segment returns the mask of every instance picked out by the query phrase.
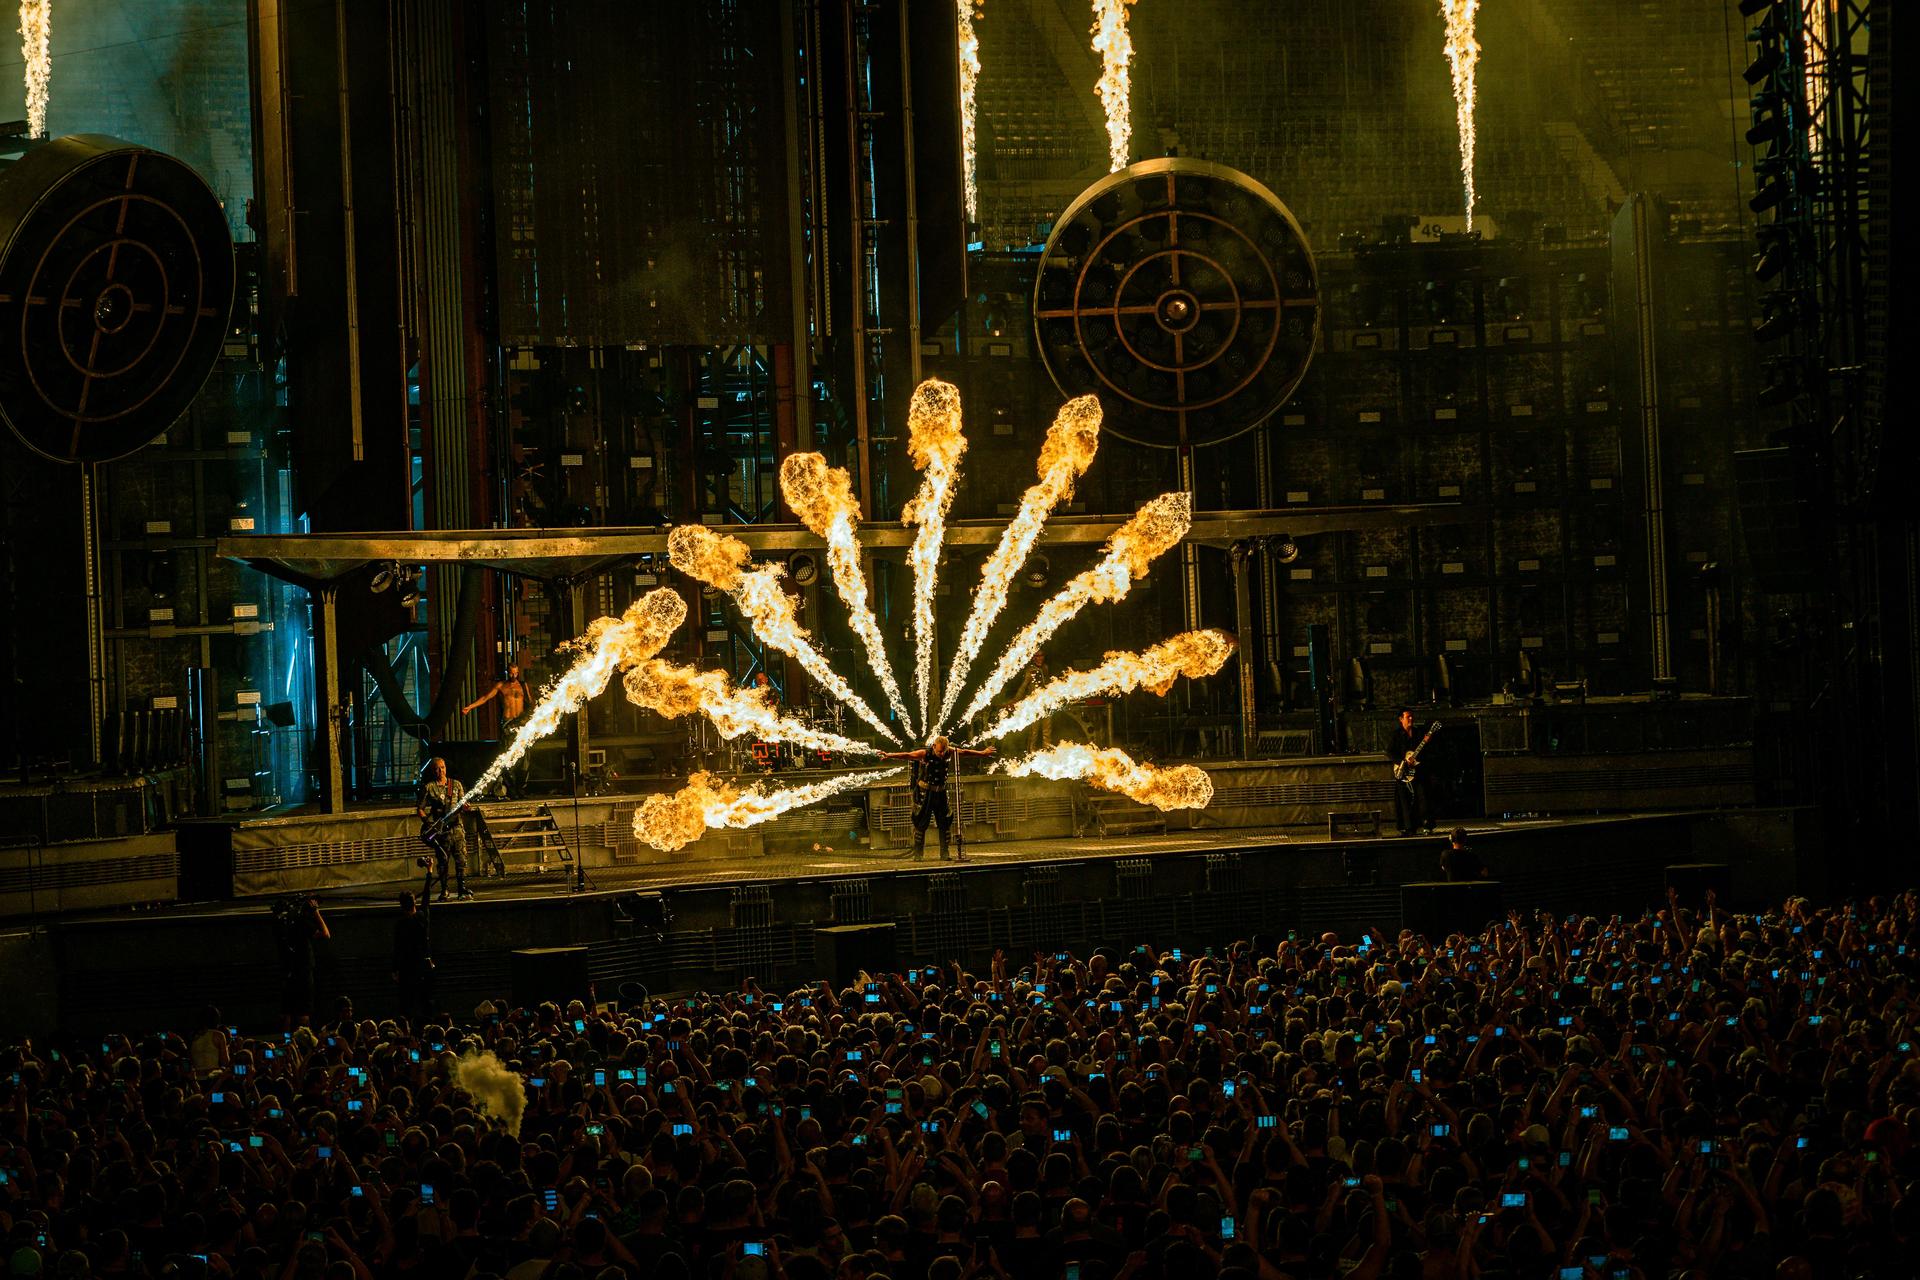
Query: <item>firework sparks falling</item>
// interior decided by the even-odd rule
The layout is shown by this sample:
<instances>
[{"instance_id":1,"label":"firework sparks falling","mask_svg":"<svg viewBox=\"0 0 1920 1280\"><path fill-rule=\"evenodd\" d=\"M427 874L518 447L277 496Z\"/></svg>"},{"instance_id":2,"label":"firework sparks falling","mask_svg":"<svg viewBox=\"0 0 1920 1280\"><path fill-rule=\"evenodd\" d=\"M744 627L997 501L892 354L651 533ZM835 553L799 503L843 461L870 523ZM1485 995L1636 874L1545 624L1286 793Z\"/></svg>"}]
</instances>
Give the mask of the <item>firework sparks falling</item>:
<instances>
[{"instance_id":1,"label":"firework sparks falling","mask_svg":"<svg viewBox=\"0 0 1920 1280\"><path fill-rule=\"evenodd\" d=\"M1009 708L974 741L992 741L1029 726L1068 703L1090 697L1145 688L1163 697L1181 675L1193 680L1218 672L1237 646L1234 637L1219 630L1197 630L1176 635L1141 652L1111 651L1100 665L1085 672L1070 670Z\"/></svg>"},{"instance_id":2,"label":"firework sparks falling","mask_svg":"<svg viewBox=\"0 0 1920 1280\"><path fill-rule=\"evenodd\" d=\"M22 0L19 6L19 30L22 40L23 73L29 132L31 137L44 138L47 134L47 118L51 65L50 38L52 0Z\"/></svg>"},{"instance_id":3,"label":"firework sparks falling","mask_svg":"<svg viewBox=\"0 0 1920 1280\"><path fill-rule=\"evenodd\" d=\"M913 612L915 655L915 691L921 728L930 731L929 702L934 636L934 606L939 562L960 460L968 446L962 430L959 390L950 383L929 378L916 387L909 405L909 458L924 475L918 494L902 509L902 524L918 525L908 556L913 572Z\"/></svg>"},{"instance_id":4,"label":"firework sparks falling","mask_svg":"<svg viewBox=\"0 0 1920 1280\"><path fill-rule=\"evenodd\" d=\"M958 52L960 95L960 110L964 164L965 212L969 223L978 223L977 172L977 86L981 69L979 40L974 27L976 0L956 0L958 24Z\"/></svg>"},{"instance_id":5,"label":"firework sparks falling","mask_svg":"<svg viewBox=\"0 0 1920 1280\"><path fill-rule=\"evenodd\" d=\"M1063 405L1045 439L1038 463L1039 482L1026 490L1018 510L982 568L980 584L950 665L938 724L945 724L958 700L965 677L1007 601L1013 578L1032 550L1053 508L1071 497L1074 483L1094 461L1102 415L1097 397L1086 394Z\"/></svg>"},{"instance_id":6,"label":"firework sparks falling","mask_svg":"<svg viewBox=\"0 0 1920 1280\"><path fill-rule=\"evenodd\" d=\"M883 633L869 603L869 589L856 536L860 510L845 468L832 468L819 453L795 453L783 462L779 477L782 493L803 524L826 542L829 564L851 628L866 648L869 663L894 711L905 723L912 724L887 654Z\"/></svg>"},{"instance_id":7,"label":"firework sparks falling","mask_svg":"<svg viewBox=\"0 0 1920 1280\"><path fill-rule=\"evenodd\" d=\"M1016 635L987 680L976 691L958 722L965 723L982 711L1057 630L1089 603L1115 602L1125 597L1153 560L1178 543L1191 526L1192 504L1188 492L1165 493L1147 503L1113 535L1100 562L1077 575L1041 607L1033 621Z\"/></svg>"},{"instance_id":8,"label":"firework sparks falling","mask_svg":"<svg viewBox=\"0 0 1920 1280\"><path fill-rule=\"evenodd\" d=\"M743 791L704 772L694 774L680 792L649 796L634 813L633 827L636 837L655 849L673 852L700 838L706 830L724 827L743 829L767 822L793 809L813 804L839 793L864 786L904 771L896 767L838 776L803 786L766 790L759 783Z\"/></svg>"},{"instance_id":9,"label":"firework sparks falling","mask_svg":"<svg viewBox=\"0 0 1920 1280\"><path fill-rule=\"evenodd\" d=\"M670 531L668 539L669 559L676 569L719 590L728 591L762 643L795 658L814 681L890 740L900 741L895 733L826 661L798 620L796 607L783 582L784 570L770 563L749 569L750 549L738 539L699 525L681 525Z\"/></svg>"},{"instance_id":10,"label":"firework sparks falling","mask_svg":"<svg viewBox=\"0 0 1920 1280\"><path fill-rule=\"evenodd\" d=\"M1110 157L1110 170L1116 172L1127 167L1130 155L1131 130L1130 113L1130 66L1133 48L1128 28L1127 7L1133 0L1093 0L1092 48L1102 59L1102 71L1096 90L1105 111Z\"/></svg>"},{"instance_id":11,"label":"firework sparks falling","mask_svg":"<svg viewBox=\"0 0 1920 1280\"><path fill-rule=\"evenodd\" d=\"M506 748L460 798L450 813L466 805L474 796L483 794L538 741L557 730L565 717L605 690L615 670L656 656L686 617L686 604L676 591L661 587L632 603L619 619L604 617L596 620L571 647L582 654L570 670L548 687Z\"/></svg>"},{"instance_id":12,"label":"firework sparks falling","mask_svg":"<svg viewBox=\"0 0 1920 1280\"><path fill-rule=\"evenodd\" d=\"M996 770L1016 777L1037 775L1056 780L1080 780L1162 810L1205 808L1212 798L1213 784L1208 773L1190 764L1163 768L1138 762L1118 748L1100 748L1084 743L1065 742L1017 760L1010 760L996 766Z\"/></svg>"},{"instance_id":13,"label":"firework sparks falling","mask_svg":"<svg viewBox=\"0 0 1920 1280\"><path fill-rule=\"evenodd\" d=\"M764 690L735 688L726 673L715 670L701 671L653 657L627 669L622 681L628 700L671 720L703 713L729 741L751 731L762 741L795 743L808 748L870 756L877 753L874 747L835 733L819 730L780 714Z\"/></svg>"},{"instance_id":14,"label":"firework sparks falling","mask_svg":"<svg viewBox=\"0 0 1920 1280\"><path fill-rule=\"evenodd\" d=\"M1446 30L1445 51L1450 67L1456 114L1464 192L1466 224L1471 231L1476 203L1475 174L1476 129L1475 122L1476 73L1480 50L1476 37L1476 23L1479 0L1439 0Z\"/></svg>"}]
</instances>

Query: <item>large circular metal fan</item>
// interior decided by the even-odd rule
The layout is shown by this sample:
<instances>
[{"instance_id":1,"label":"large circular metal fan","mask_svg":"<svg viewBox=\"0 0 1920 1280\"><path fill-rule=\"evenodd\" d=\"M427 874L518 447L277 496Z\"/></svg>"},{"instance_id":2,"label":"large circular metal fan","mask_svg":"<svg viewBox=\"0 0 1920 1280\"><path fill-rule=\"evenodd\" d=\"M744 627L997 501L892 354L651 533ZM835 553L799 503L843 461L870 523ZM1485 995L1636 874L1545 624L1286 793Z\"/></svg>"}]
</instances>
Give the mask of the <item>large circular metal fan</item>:
<instances>
[{"instance_id":1,"label":"large circular metal fan","mask_svg":"<svg viewBox=\"0 0 1920 1280\"><path fill-rule=\"evenodd\" d=\"M220 351L229 324L235 277L231 239L221 203L191 167L165 154L102 136L75 134L31 149L0 176L0 417L29 448L56 461L104 461L135 451L172 426L204 383Z\"/></svg>"},{"instance_id":2,"label":"large circular metal fan","mask_svg":"<svg viewBox=\"0 0 1920 1280\"><path fill-rule=\"evenodd\" d=\"M1039 351L1056 385L1065 395L1097 394L1105 411L1105 428L1137 443L1170 447L1220 443L1262 422L1287 400L1305 372L1317 340L1320 316L1316 269L1303 233L1285 204L1255 180L1223 165L1170 157L1142 162L1110 175L1083 192L1061 216L1044 250L1036 284L1034 313Z\"/></svg>"}]
</instances>

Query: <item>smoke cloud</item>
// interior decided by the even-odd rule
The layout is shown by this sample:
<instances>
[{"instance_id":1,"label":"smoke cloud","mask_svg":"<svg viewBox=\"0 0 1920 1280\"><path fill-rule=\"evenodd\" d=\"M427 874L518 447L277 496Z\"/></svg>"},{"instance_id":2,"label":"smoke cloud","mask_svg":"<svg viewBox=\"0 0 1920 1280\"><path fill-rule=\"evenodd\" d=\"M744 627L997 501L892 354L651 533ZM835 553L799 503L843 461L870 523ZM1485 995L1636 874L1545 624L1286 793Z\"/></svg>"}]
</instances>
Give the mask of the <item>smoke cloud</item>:
<instances>
[{"instance_id":1,"label":"smoke cloud","mask_svg":"<svg viewBox=\"0 0 1920 1280\"><path fill-rule=\"evenodd\" d=\"M473 1098L478 1109L484 1114L498 1121L514 1138L519 1136L527 1101L524 1086L519 1076L505 1065L491 1050L477 1052L469 1051L456 1060L454 1070L456 1084Z\"/></svg>"}]
</instances>

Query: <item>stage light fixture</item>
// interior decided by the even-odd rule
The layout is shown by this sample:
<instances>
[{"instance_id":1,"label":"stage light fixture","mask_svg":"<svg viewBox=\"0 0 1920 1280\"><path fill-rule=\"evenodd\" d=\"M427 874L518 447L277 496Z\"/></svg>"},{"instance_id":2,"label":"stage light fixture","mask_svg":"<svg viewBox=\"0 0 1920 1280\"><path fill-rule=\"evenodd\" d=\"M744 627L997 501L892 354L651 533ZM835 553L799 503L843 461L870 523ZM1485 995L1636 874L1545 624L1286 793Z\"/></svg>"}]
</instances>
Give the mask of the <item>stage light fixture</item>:
<instances>
[{"instance_id":1,"label":"stage light fixture","mask_svg":"<svg viewBox=\"0 0 1920 1280\"><path fill-rule=\"evenodd\" d=\"M802 551L790 555L787 565L789 575L796 584L803 587L810 586L819 580L819 565L817 559L810 553Z\"/></svg>"},{"instance_id":2,"label":"stage light fixture","mask_svg":"<svg viewBox=\"0 0 1920 1280\"><path fill-rule=\"evenodd\" d=\"M1788 132L1788 123L1785 114L1776 110L1763 115L1756 114L1753 124L1744 136L1749 145L1756 146L1781 143L1786 137Z\"/></svg>"},{"instance_id":3,"label":"stage light fixture","mask_svg":"<svg viewBox=\"0 0 1920 1280\"><path fill-rule=\"evenodd\" d=\"M1281 565L1291 564L1299 558L1300 547L1290 534L1278 534L1265 539L1265 550Z\"/></svg>"},{"instance_id":4,"label":"stage light fixture","mask_svg":"<svg viewBox=\"0 0 1920 1280\"><path fill-rule=\"evenodd\" d=\"M1769 77L1784 64L1784 56L1778 47L1763 48L1743 72L1743 77L1748 84L1756 85Z\"/></svg>"},{"instance_id":5,"label":"stage light fixture","mask_svg":"<svg viewBox=\"0 0 1920 1280\"><path fill-rule=\"evenodd\" d=\"M1790 184L1785 174L1778 174L1769 177L1762 182L1756 194L1748 202L1750 210L1755 213L1763 213L1782 203L1789 196Z\"/></svg>"},{"instance_id":6,"label":"stage light fixture","mask_svg":"<svg viewBox=\"0 0 1920 1280\"><path fill-rule=\"evenodd\" d=\"M401 578L401 570L397 562L387 561L379 566L374 572L369 581L369 590L374 593L384 592L392 588Z\"/></svg>"},{"instance_id":7,"label":"stage light fixture","mask_svg":"<svg viewBox=\"0 0 1920 1280\"><path fill-rule=\"evenodd\" d=\"M1789 333L1797 325L1798 309L1790 295L1782 295L1770 301L1763 319L1753 325L1752 334L1755 342L1766 343L1775 341Z\"/></svg>"},{"instance_id":8,"label":"stage light fixture","mask_svg":"<svg viewBox=\"0 0 1920 1280\"><path fill-rule=\"evenodd\" d=\"M1775 407L1789 403L1801 393L1795 360L1790 356L1775 356L1763 361L1763 366L1767 371L1769 382L1758 394L1758 402L1764 406Z\"/></svg>"},{"instance_id":9,"label":"stage light fixture","mask_svg":"<svg viewBox=\"0 0 1920 1280\"><path fill-rule=\"evenodd\" d=\"M1770 281L1784 270L1790 255L1787 240L1782 236L1763 242L1762 251L1753 258L1753 272L1756 279L1762 282Z\"/></svg>"},{"instance_id":10,"label":"stage light fixture","mask_svg":"<svg viewBox=\"0 0 1920 1280\"><path fill-rule=\"evenodd\" d=\"M1037 590L1045 587L1050 580L1051 568L1049 558L1042 554L1036 554L1028 562L1024 576L1024 582L1029 588Z\"/></svg>"}]
</instances>

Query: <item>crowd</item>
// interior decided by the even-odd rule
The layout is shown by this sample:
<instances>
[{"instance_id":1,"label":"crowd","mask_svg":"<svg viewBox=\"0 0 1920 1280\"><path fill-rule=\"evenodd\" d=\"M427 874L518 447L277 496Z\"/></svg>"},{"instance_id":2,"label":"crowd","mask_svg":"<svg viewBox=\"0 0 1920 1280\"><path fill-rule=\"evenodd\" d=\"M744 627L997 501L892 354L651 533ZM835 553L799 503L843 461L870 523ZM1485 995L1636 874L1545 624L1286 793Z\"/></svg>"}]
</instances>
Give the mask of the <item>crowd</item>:
<instances>
[{"instance_id":1,"label":"crowd","mask_svg":"<svg viewBox=\"0 0 1920 1280\"><path fill-rule=\"evenodd\" d=\"M1276 1280L1280 1277L1890 1277L1920 1274L1914 1138L1920 1079L1913 1052L1916 896L1822 909L1796 900L1761 916L1668 905L1637 920L1512 916L1470 936L1259 937L1202 951L1119 949L995 958L984 974L953 964L780 993L748 981L732 992L434 1016L415 1029L345 1008L286 1033L224 1026L216 1012L189 1033L9 1045L0 1055L12 1091L0 1125L0 1219L10 1277L212 1280L651 1280L1055 1280Z\"/></svg>"}]
</instances>

